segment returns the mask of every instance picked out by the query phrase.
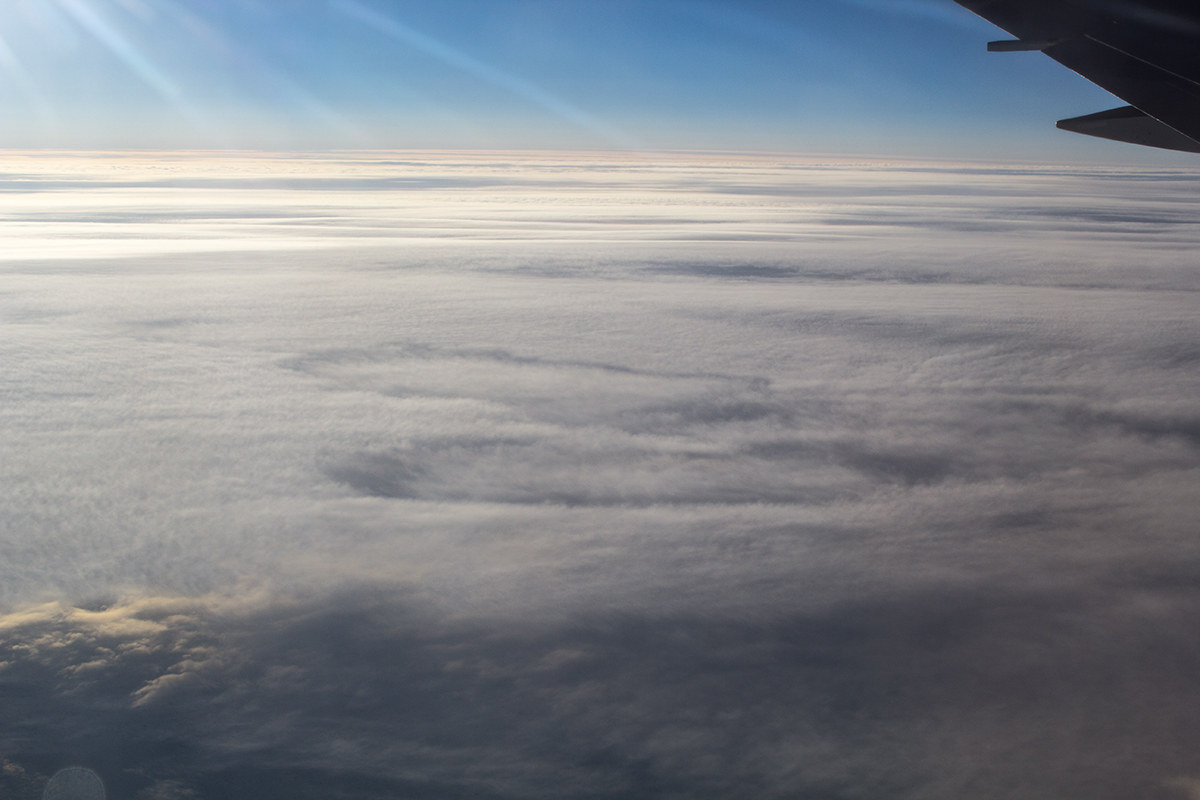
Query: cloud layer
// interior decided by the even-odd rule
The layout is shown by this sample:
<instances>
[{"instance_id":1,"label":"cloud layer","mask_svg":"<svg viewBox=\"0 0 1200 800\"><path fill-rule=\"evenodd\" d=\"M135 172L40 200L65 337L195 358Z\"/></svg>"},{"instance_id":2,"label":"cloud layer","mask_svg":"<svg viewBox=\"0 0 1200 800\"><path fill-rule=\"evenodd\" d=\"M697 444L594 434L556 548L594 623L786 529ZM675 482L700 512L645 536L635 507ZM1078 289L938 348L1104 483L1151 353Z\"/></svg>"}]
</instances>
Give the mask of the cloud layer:
<instances>
[{"instance_id":1,"label":"cloud layer","mask_svg":"<svg viewBox=\"0 0 1200 800\"><path fill-rule=\"evenodd\" d=\"M5 446L0 464L0 660L2 789L30 797L58 767L81 763L104 776L111 797L1187 797L1200 775L1194 728L1200 576L1194 513L1199 464L1196 178L1186 173L677 157L652 163L579 156L382 155L308 159L11 159L7 225L15 237L1 297Z\"/></svg>"}]
</instances>

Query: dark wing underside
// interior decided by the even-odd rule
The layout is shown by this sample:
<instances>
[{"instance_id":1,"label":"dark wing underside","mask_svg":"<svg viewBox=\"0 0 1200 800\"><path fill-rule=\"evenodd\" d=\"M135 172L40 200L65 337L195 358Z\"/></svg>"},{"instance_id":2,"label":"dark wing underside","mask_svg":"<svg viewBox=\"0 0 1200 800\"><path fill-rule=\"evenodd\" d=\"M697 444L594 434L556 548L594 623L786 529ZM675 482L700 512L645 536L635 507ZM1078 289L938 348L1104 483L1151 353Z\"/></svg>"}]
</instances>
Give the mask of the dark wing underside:
<instances>
[{"instance_id":1,"label":"dark wing underside","mask_svg":"<svg viewBox=\"0 0 1200 800\"><path fill-rule=\"evenodd\" d=\"M960 4L1015 36L1018 42L994 44L993 50L1037 49L1125 101L1130 107L1059 122L1059 127L1081 133L1164 148L1200 152L1200 0L957 0Z\"/></svg>"}]
</instances>

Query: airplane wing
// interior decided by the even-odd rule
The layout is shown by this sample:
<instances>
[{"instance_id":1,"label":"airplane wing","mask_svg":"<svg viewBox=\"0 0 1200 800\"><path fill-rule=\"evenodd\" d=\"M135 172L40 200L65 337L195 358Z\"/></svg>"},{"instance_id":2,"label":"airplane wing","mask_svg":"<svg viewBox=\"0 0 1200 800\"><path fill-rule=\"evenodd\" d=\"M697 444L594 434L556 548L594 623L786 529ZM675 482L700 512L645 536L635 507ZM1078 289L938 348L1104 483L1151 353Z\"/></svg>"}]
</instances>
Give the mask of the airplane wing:
<instances>
[{"instance_id":1,"label":"airplane wing","mask_svg":"<svg viewBox=\"0 0 1200 800\"><path fill-rule=\"evenodd\" d=\"M1115 140L1169 149L1200 153L1200 0L956 0L958 3L1013 35L1015 40L988 43L991 51L1038 50L1125 101L1129 106L1058 122L1062 129Z\"/></svg>"}]
</instances>

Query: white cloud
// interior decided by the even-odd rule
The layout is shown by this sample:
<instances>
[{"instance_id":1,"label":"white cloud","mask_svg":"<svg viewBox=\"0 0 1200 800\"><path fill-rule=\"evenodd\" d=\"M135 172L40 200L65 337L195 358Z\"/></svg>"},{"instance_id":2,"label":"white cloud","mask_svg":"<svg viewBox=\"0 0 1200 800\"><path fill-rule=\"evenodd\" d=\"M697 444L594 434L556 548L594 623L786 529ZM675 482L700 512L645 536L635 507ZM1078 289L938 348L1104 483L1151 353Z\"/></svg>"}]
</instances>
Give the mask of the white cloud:
<instances>
[{"instance_id":1,"label":"white cloud","mask_svg":"<svg viewBox=\"0 0 1200 800\"><path fill-rule=\"evenodd\" d=\"M166 759L128 793L219 793L217 772L234 762L271 770L301 763L390 780L464 781L520 797L541 780L690 794L736 782L773 792L860 791L871 780L923 787L927 796L989 796L987 750L1031 776L1029 798L1066 780L1019 731L1049 736L1054 713L1083 726L1055 753L1111 753L1119 736L1075 707L1105 694L1104 664L1117 690L1098 715L1149 703L1141 736L1163 744L1193 658L1175 627L1195 617L1194 485L1200 470L1195 178L1185 172L1090 171L676 156L623 164L602 156L374 154L300 157L9 156L15 194L0 197L9 251L0 302L4 448L0 463L0 595L7 675L34 682L54 710L0 739L10 759L51 758L15 742L50 741L73 710L99 725L107 714L176 713L199 757ZM456 711L435 736L420 713L401 736L361 704L415 702L379 665L418 652L413 681L466 670L434 693ZM1105 773L1122 792L1200 769L1183 751ZM346 623L368 678L320 649ZM1046 712L1006 682L1022 679L1047 698L1059 680L1079 687ZM479 739L466 736L474 712L450 699L474 692L488 701ZM912 703L942 703L943 724L918 736L924 713ZM695 717L747 720L746 741ZM744 694L721 683L726 665L759 688ZM209 728L191 712L216 697L223 710ZM529 728L512 729L515 700L535 707ZM785 677L807 674L818 700L803 700ZM938 736L979 744L934 758ZM855 689L836 683L822 662L847 664ZM1169 655L1155 680L1139 673L1157 652ZM913 677L925 670L948 686L946 698ZM995 704L978 704L986 681L1005 686ZM670 687L674 659L701 659ZM56 684L41 685L30 665L52 666Z\"/></svg>"}]
</instances>

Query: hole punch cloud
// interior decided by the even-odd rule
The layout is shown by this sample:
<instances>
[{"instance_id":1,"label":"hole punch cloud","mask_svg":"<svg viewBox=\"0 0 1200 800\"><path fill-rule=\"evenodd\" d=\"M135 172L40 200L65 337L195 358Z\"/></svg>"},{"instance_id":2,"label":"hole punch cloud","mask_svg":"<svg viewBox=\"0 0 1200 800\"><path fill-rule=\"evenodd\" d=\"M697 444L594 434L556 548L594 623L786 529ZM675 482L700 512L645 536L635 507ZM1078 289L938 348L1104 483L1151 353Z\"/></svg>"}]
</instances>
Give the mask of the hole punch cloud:
<instances>
[{"instance_id":1,"label":"hole punch cloud","mask_svg":"<svg viewBox=\"0 0 1200 800\"><path fill-rule=\"evenodd\" d=\"M1197 288L1196 176L1176 170L1085 170L678 154L653 162L633 156L475 152L270 156L11 155L0 203L3 444L0 469L0 793L35 798L62 767L94 769L114 798L634 797L1161 798L1185 798L1200 770L1195 736L1199 555L1195 537Z\"/></svg>"}]
</instances>

